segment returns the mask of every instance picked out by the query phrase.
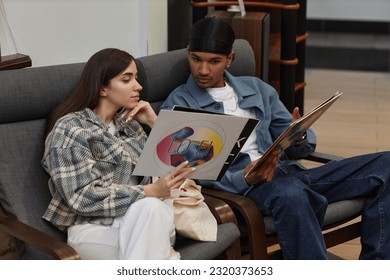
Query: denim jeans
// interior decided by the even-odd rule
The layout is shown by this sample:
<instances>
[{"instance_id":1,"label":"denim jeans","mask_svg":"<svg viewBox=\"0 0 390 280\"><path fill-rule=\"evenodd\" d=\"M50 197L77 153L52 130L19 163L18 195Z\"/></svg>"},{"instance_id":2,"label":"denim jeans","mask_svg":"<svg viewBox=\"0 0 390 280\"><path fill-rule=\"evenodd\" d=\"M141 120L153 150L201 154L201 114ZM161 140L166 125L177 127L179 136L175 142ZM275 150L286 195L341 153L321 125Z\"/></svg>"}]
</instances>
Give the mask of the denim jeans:
<instances>
[{"instance_id":1,"label":"denim jeans","mask_svg":"<svg viewBox=\"0 0 390 280\"><path fill-rule=\"evenodd\" d=\"M327 259L327 253L321 230L327 205L334 202L359 197L366 197L362 217L361 241L362 245L362 250L360 254L360 259L390 259L390 151L353 157L339 161L331 162L319 167L310 169L303 169L297 165L283 165L278 167L272 181L253 189L248 195L257 205L264 215L270 215L274 217L278 237L284 259Z\"/></svg>"}]
</instances>

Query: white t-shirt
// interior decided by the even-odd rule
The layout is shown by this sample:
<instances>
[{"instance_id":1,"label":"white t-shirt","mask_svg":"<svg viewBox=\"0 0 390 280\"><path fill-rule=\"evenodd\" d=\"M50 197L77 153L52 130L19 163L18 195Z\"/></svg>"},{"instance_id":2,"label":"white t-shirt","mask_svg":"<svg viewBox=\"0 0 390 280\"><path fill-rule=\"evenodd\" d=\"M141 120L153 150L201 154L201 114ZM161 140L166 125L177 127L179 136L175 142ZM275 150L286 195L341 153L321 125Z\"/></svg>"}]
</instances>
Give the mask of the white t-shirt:
<instances>
[{"instance_id":1,"label":"white t-shirt","mask_svg":"<svg viewBox=\"0 0 390 280\"><path fill-rule=\"evenodd\" d=\"M208 88L207 90L210 95L215 101L219 102L223 102L224 108L224 113L226 114L244 117L251 118L255 119L256 117L254 109L248 109L242 110L238 105L238 100L237 95L232 87L225 81L225 86L218 88ZM256 139L256 134L254 130L249 137L245 144L241 150L242 153L247 153L250 157L252 161L262 156L259 154Z\"/></svg>"},{"instance_id":2,"label":"white t-shirt","mask_svg":"<svg viewBox=\"0 0 390 280\"><path fill-rule=\"evenodd\" d=\"M115 135L116 129L116 127L113 121L113 119L108 125L108 129L110 133L110 134Z\"/></svg>"}]
</instances>

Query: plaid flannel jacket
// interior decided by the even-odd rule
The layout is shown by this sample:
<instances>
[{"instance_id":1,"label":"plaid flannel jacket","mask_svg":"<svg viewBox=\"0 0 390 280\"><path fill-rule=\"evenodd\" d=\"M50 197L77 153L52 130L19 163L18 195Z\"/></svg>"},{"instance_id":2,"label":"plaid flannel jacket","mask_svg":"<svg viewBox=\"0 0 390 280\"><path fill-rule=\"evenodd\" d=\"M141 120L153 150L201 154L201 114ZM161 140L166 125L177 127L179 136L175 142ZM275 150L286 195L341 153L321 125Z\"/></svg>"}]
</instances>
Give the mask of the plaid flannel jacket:
<instances>
[{"instance_id":1,"label":"plaid flannel jacket","mask_svg":"<svg viewBox=\"0 0 390 280\"><path fill-rule=\"evenodd\" d=\"M49 185L52 199L43 217L63 231L71 225L89 223L105 225L111 225L115 217L124 215L131 204L144 197L143 185L150 183L150 177L132 177L132 173L145 143L147 136L138 122L132 121L127 127L117 120L117 132L113 136L108 130L108 126L89 109L84 110L66 115L59 120L46 139L44 155L42 161L43 166L50 176ZM133 184L135 178L139 185Z\"/></svg>"}]
</instances>

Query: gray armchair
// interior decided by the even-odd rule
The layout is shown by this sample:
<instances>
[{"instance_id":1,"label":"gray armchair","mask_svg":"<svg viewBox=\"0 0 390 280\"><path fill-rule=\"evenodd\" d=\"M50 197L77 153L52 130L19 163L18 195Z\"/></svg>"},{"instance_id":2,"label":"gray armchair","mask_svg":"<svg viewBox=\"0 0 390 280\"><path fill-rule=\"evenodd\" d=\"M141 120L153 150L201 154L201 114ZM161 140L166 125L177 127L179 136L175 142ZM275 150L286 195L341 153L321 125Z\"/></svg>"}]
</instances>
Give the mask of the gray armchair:
<instances>
[{"instance_id":1,"label":"gray armchair","mask_svg":"<svg viewBox=\"0 0 390 280\"><path fill-rule=\"evenodd\" d=\"M272 217L263 217L253 201L248 198L225 192L203 188L202 193L225 201L234 211L239 224L241 235L241 258L248 259L278 259L282 258L280 249L269 251L270 247L278 243L276 234L274 221ZM138 68L140 81L143 86L142 98L151 102L157 112L161 104L172 90L179 85L185 83L190 73L185 49L165 53L164 64L159 64L160 54L143 58L139 62ZM356 238L360 236L360 221L349 222L359 216L363 207L364 199L356 199L329 204L324 223L324 237L328 248ZM255 75L255 61L253 49L246 40L239 39L234 42L235 59L228 70L235 76ZM330 160L338 160L336 156L316 152L309 156L308 160L325 163Z\"/></svg>"},{"instance_id":2,"label":"gray armchair","mask_svg":"<svg viewBox=\"0 0 390 280\"><path fill-rule=\"evenodd\" d=\"M22 240L16 247L12 245L15 241L11 237L7 237L9 247L22 252L28 258L40 259L48 256L37 251L34 246L39 246L55 255L65 255L65 258L77 258L77 254L63 242L66 237L40 218L49 202L49 196L47 184L47 176L39 164L43 150L43 130L45 118L52 108L68 94L80 75L83 64L65 65L0 72L0 205L6 212L0 215L0 230ZM280 249L268 254L268 247L277 243L272 217L263 217L252 201L244 197L224 192L203 188L208 203L220 223L217 243L197 242L190 240L181 240L177 247L183 257L189 259L209 259L227 257L233 259L264 259L281 258ZM190 72L184 49L140 58L137 62L139 80L143 87L141 95L142 99L149 101L157 113L161 104L173 89L186 81ZM342 224L359 216L364 202L357 199L329 205L324 227L327 247L331 247L360 236L360 222ZM235 75L255 75L255 62L253 50L246 40L236 40L234 47L236 58L228 70ZM43 237L34 242L30 240L30 230L18 222L22 222L47 234L53 238ZM326 161L325 156L318 153L310 157L318 161ZM56 242L53 246L48 244L54 237ZM234 224L237 219L239 229Z\"/></svg>"},{"instance_id":3,"label":"gray armchair","mask_svg":"<svg viewBox=\"0 0 390 280\"><path fill-rule=\"evenodd\" d=\"M80 77L84 63L61 65L6 71L0 71L0 221L0 259L79 259L77 252L66 244L66 234L58 230L41 218L51 198L48 187L48 176L41 166L41 160L44 148L44 137L45 119L52 109L70 93ZM240 257L239 233L233 213L229 206L221 200L205 196L206 202L218 221L218 234L216 242L202 242L180 238L174 248L179 251L183 259L210 259L221 258L236 259ZM158 72L165 72L166 54L161 54L155 57L155 61L159 68L154 77L148 77L148 83L152 78L163 84L167 81L160 80ZM143 58L138 61L142 64Z\"/></svg>"}]
</instances>

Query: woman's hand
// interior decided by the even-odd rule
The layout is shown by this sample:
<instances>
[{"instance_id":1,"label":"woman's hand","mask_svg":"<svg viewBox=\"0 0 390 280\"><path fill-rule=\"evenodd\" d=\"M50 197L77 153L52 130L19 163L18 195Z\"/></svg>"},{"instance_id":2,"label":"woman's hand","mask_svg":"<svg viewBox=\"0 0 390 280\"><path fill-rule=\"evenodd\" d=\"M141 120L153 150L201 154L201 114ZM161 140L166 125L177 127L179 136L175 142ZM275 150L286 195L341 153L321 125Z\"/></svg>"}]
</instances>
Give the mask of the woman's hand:
<instances>
[{"instance_id":1,"label":"woman's hand","mask_svg":"<svg viewBox=\"0 0 390 280\"><path fill-rule=\"evenodd\" d=\"M250 185L258 185L272 180L276 167L278 158L280 151L278 150L269 156L269 157L260 167L255 169L249 176L245 177L244 177L247 184ZM257 161L252 161L244 170L244 174L248 174L246 173L255 165Z\"/></svg>"},{"instance_id":2,"label":"woman's hand","mask_svg":"<svg viewBox=\"0 0 390 280\"><path fill-rule=\"evenodd\" d=\"M153 127L157 119L157 116L154 111L149 102L141 100L140 100L136 106L132 109L126 109L120 116L122 120L126 123L132 120L132 119L136 120L141 123L144 124L148 125L149 127Z\"/></svg>"},{"instance_id":3,"label":"woman's hand","mask_svg":"<svg viewBox=\"0 0 390 280\"><path fill-rule=\"evenodd\" d=\"M187 176L193 172L196 168L186 168L188 161L185 161L165 175L166 176L161 177L155 182L151 184L145 185L144 189L145 191L145 196L150 197L156 197L161 199L170 197L170 193L171 189L179 188L185 181Z\"/></svg>"}]
</instances>

